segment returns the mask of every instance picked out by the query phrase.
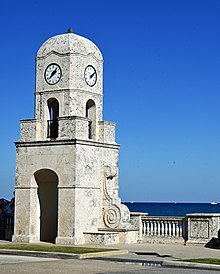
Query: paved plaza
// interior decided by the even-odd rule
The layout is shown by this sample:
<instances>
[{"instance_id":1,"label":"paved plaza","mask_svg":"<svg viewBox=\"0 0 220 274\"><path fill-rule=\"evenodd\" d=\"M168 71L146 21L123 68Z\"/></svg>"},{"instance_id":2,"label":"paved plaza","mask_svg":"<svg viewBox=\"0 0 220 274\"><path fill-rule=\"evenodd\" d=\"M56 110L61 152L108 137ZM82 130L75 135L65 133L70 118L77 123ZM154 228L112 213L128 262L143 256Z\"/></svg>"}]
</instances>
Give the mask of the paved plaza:
<instances>
[{"instance_id":1,"label":"paved plaza","mask_svg":"<svg viewBox=\"0 0 220 274\"><path fill-rule=\"evenodd\" d=\"M215 274L219 273L219 271L208 270L179 268L159 267L143 265L140 263L112 262L110 261L84 260L68 259L51 259L39 258L14 256L10 256L0 255L0 273L17 274L23 273L24 274L36 274L40 273L51 274L61 273L70 274L92 274L99 273L106 274L110 273L113 274L117 273L122 274L142 274L146 273L151 274L172 274L176 273L181 274L202 274L206 273Z\"/></svg>"},{"instance_id":2,"label":"paved plaza","mask_svg":"<svg viewBox=\"0 0 220 274\"><path fill-rule=\"evenodd\" d=\"M0 273L26 273L30 274L39 273L54 273L73 273L90 274L101 273L105 274L110 273L112 274L117 273L123 274L144 273L161 273L166 274L179 273L194 274L213 273L211 274L220 273L220 267L212 270L208 268L203 269L202 265L198 264L190 268L186 268L182 265L175 265L176 260L188 258L220 258L220 250L209 249L201 246L186 246L178 244L133 244L129 245L125 245L107 246L125 250L125 249L129 250L127 254L115 255L110 254L102 257L85 259L81 260L77 259L56 259L51 257L39 257L36 253L36 257L25 256L21 256L22 252L16 255L0 255ZM6 242L0 241L0 244ZM187 264L186 267L190 267Z\"/></svg>"}]
</instances>

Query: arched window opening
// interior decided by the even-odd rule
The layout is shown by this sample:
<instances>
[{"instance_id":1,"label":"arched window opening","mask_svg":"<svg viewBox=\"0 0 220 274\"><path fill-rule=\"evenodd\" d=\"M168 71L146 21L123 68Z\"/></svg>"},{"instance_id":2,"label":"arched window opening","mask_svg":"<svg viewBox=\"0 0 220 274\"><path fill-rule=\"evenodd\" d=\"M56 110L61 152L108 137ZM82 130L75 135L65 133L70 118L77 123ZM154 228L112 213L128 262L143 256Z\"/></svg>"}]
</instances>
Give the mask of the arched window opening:
<instances>
[{"instance_id":1,"label":"arched window opening","mask_svg":"<svg viewBox=\"0 0 220 274\"><path fill-rule=\"evenodd\" d=\"M96 127L96 107L94 101L90 99L90 100L87 101L86 106L86 117L89 118L88 127L88 138L91 139L95 139Z\"/></svg>"},{"instance_id":2,"label":"arched window opening","mask_svg":"<svg viewBox=\"0 0 220 274\"><path fill-rule=\"evenodd\" d=\"M49 115L50 119L48 121L48 126L47 137L50 138L54 139L58 137L58 126L59 108L59 104L56 98L51 98L47 101L48 103Z\"/></svg>"}]
</instances>

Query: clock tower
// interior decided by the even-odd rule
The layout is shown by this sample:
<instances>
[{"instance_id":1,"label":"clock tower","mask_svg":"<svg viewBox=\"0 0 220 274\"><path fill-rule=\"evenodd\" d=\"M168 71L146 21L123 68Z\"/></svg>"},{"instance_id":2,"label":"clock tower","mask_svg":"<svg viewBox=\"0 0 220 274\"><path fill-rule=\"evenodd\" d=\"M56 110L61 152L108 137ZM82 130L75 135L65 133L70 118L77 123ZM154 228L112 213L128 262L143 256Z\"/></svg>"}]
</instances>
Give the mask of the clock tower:
<instances>
[{"instance_id":1,"label":"clock tower","mask_svg":"<svg viewBox=\"0 0 220 274\"><path fill-rule=\"evenodd\" d=\"M126 231L124 239L128 242L137 240L137 232L132 224L128 208L122 204L118 194L118 156L119 146L115 141L115 123L102 121L103 95L103 58L101 52L94 43L87 39L73 33L70 29L68 33L55 36L47 40L37 52L36 63L35 118L27 120L21 120L20 127L20 140L16 143L16 172L15 195L15 226L13 241L24 242L36 242L43 241L61 244L105 243L119 243L119 232Z\"/></svg>"}]
</instances>

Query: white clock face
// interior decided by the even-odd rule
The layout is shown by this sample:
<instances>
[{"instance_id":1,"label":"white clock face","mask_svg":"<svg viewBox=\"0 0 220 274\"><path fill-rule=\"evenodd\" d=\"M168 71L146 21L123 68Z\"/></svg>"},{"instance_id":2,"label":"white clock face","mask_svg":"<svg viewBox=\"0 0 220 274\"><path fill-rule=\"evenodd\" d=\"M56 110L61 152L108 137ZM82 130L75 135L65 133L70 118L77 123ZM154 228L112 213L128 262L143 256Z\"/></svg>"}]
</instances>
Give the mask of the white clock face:
<instances>
[{"instance_id":1,"label":"white clock face","mask_svg":"<svg viewBox=\"0 0 220 274\"><path fill-rule=\"evenodd\" d=\"M85 80L88 85L92 87L93 86L96 84L97 79L97 75L96 71L94 67L90 65L88 65L85 69L84 74Z\"/></svg>"},{"instance_id":2,"label":"white clock face","mask_svg":"<svg viewBox=\"0 0 220 274\"><path fill-rule=\"evenodd\" d=\"M45 71L45 76L44 74L45 79L48 84L53 85L59 82L60 78L61 80L62 72L60 66L57 64L53 63L49 65L48 65Z\"/></svg>"}]
</instances>

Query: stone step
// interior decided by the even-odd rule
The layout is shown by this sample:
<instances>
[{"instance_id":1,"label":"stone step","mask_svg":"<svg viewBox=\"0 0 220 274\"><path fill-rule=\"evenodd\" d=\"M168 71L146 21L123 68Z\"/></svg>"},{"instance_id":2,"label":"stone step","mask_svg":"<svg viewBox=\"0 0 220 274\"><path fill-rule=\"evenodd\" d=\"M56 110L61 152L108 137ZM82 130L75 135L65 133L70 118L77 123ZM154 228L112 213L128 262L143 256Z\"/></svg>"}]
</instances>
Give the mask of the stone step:
<instances>
[{"instance_id":1,"label":"stone step","mask_svg":"<svg viewBox=\"0 0 220 274\"><path fill-rule=\"evenodd\" d=\"M104 232L99 231L101 232L84 232L85 242L87 244L102 244L104 245L119 244L120 242L119 232L108 232L102 231Z\"/></svg>"},{"instance_id":2,"label":"stone step","mask_svg":"<svg viewBox=\"0 0 220 274\"><path fill-rule=\"evenodd\" d=\"M111 244L121 244L125 243L128 244L133 243L137 243L138 239L138 231L136 230L116 229L110 229L106 228L108 229L99 229L99 231L97 232L88 232L84 233L86 243L89 244L102 244L106 245Z\"/></svg>"}]
</instances>

